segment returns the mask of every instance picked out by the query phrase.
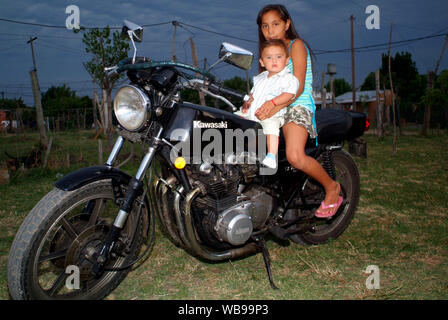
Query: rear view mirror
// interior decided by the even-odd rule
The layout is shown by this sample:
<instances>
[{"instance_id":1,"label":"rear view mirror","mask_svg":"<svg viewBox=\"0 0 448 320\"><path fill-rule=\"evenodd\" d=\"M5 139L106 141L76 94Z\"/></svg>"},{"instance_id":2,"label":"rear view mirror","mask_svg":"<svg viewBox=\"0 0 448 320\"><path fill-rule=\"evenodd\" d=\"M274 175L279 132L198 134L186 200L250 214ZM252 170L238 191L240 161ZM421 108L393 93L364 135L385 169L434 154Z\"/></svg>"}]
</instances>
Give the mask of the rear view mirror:
<instances>
[{"instance_id":1,"label":"rear view mirror","mask_svg":"<svg viewBox=\"0 0 448 320\"><path fill-rule=\"evenodd\" d=\"M122 35L133 40L137 42L141 42L143 37L143 28L140 26L136 24L126 20L124 20L124 24L122 30Z\"/></svg>"},{"instance_id":2,"label":"rear view mirror","mask_svg":"<svg viewBox=\"0 0 448 320\"><path fill-rule=\"evenodd\" d=\"M240 68L245 70L249 70L251 66L253 59L253 53L249 51L232 44L224 42L221 46L219 53L219 57L226 62Z\"/></svg>"}]
</instances>

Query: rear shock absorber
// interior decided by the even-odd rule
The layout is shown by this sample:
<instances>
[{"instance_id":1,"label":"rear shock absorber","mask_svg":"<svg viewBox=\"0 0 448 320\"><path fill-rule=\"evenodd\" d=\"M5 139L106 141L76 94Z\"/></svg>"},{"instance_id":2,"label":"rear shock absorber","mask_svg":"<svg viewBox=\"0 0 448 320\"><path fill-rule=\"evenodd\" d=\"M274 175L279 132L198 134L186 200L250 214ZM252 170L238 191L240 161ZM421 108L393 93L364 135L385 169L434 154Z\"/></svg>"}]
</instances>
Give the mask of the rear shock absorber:
<instances>
[{"instance_id":1,"label":"rear shock absorber","mask_svg":"<svg viewBox=\"0 0 448 320\"><path fill-rule=\"evenodd\" d=\"M325 150L323 153L322 157L323 159L323 167L330 177L334 180L336 180L336 176L335 171L333 156L333 152L329 150Z\"/></svg>"}]
</instances>

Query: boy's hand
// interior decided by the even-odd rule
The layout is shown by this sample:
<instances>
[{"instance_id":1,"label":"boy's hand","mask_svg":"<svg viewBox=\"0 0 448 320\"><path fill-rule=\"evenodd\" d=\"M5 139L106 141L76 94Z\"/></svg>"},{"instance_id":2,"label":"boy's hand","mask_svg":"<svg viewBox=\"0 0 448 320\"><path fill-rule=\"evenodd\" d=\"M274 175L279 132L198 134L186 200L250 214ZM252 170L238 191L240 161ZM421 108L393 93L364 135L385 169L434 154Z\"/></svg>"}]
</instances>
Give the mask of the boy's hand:
<instances>
[{"instance_id":1,"label":"boy's hand","mask_svg":"<svg viewBox=\"0 0 448 320\"><path fill-rule=\"evenodd\" d=\"M244 113L247 113L249 108L250 108L250 103L246 102L244 102L241 110L243 114Z\"/></svg>"},{"instance_id":2,"label":"boy's hand","mask_svg":"<svg viewBox=\"0 0 448 320\"><path fill-rule=\"evenodd\" d=\"M244 113L247 113L249 108L250 108L251 104L253 101L254 100L252 96L251 96L249 100L244 102L241 110L243 114Z\"/></svg>"}]
</instances>

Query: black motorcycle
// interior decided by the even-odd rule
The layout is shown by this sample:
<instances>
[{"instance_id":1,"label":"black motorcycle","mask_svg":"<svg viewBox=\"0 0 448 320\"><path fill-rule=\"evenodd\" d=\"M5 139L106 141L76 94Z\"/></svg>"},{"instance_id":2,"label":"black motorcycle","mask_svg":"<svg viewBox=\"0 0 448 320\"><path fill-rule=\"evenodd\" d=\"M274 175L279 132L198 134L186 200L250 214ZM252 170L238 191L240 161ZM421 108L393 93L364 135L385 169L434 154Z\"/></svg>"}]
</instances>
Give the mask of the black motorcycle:
<instances>
[{"instance_id":1,"label":"black motorcycle","mask_svg":"<svg viewBox=\"0 0 448 320\"><path fill-rule=\"evenodd\" d=\"M221 109L197 105L181 101L179 92L186 88L193 88L222 101L234 111L235 107L224 95L244 100L244 94L222 87L209 71L218 63L223 61L248 70L253 60L252 53L228 43L222 43L218 60L208 71L173 61L155 61L135 55L106 70L111 73L126 73L131 83L119 89L114 99L114 109L119 136L105 165L84 168L67 175L55 183L55 188L40 200L28 215L18 231L10 251L8 266L8 284L12 299L102 299L117 287L134 265L144 258L154 239L156 217L173 242L193 255L209 261L221 261L262 252L271 286L276 288L271 275L269 253L265 245L266 235L306 245L321 244L342 234L353 218L359 198L360 180L356 163L343 148L344 141L351 141L364 134L366 118L363 113L327 110L316 111L318 142L309 140L306 149L307 154L318 160L331 177L341 184L342 205L332 219L318 219L314 215L325 195L322 185L287 163L283 138L280 142L277 171L271 172L259 163L265 154L265 139L259 123L244 119ZM134 177L113 165L125 141L143 144L147 151ZM133 42L142 40L142 28L126 21L122 31Z\"/></svg>"}]
</instances>

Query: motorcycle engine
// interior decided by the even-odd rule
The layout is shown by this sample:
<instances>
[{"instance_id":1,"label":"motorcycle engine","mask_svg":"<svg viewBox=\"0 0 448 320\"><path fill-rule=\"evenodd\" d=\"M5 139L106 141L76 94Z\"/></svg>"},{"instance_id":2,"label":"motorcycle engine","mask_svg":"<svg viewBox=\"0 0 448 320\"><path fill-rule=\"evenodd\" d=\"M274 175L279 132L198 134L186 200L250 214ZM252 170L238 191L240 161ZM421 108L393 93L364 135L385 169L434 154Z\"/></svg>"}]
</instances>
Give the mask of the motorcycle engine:
<instances>
[{"instance_id":1,"label":"motorcycle engine","mask_svg":"<svg viewBox=\"0 0 448 320\"><path fill-rule=\"evenodd\" d=\"M236 166L232 165L216 165L205 168L205 164L194 168L190 177L194 185L200 186L205 196L196 198L196 205L200 208L203 215L201 218L202 225L208 235L212 234L214 239L216 239L220 242L226 242L232 245L242 245L249 239L253 231L262 228L273 208L273 198L264 191L262 187L256 185L252 185L243 190L242 193L238 190L245 186L239 184L242 177Z\"/></svg>"}]
</instances>

